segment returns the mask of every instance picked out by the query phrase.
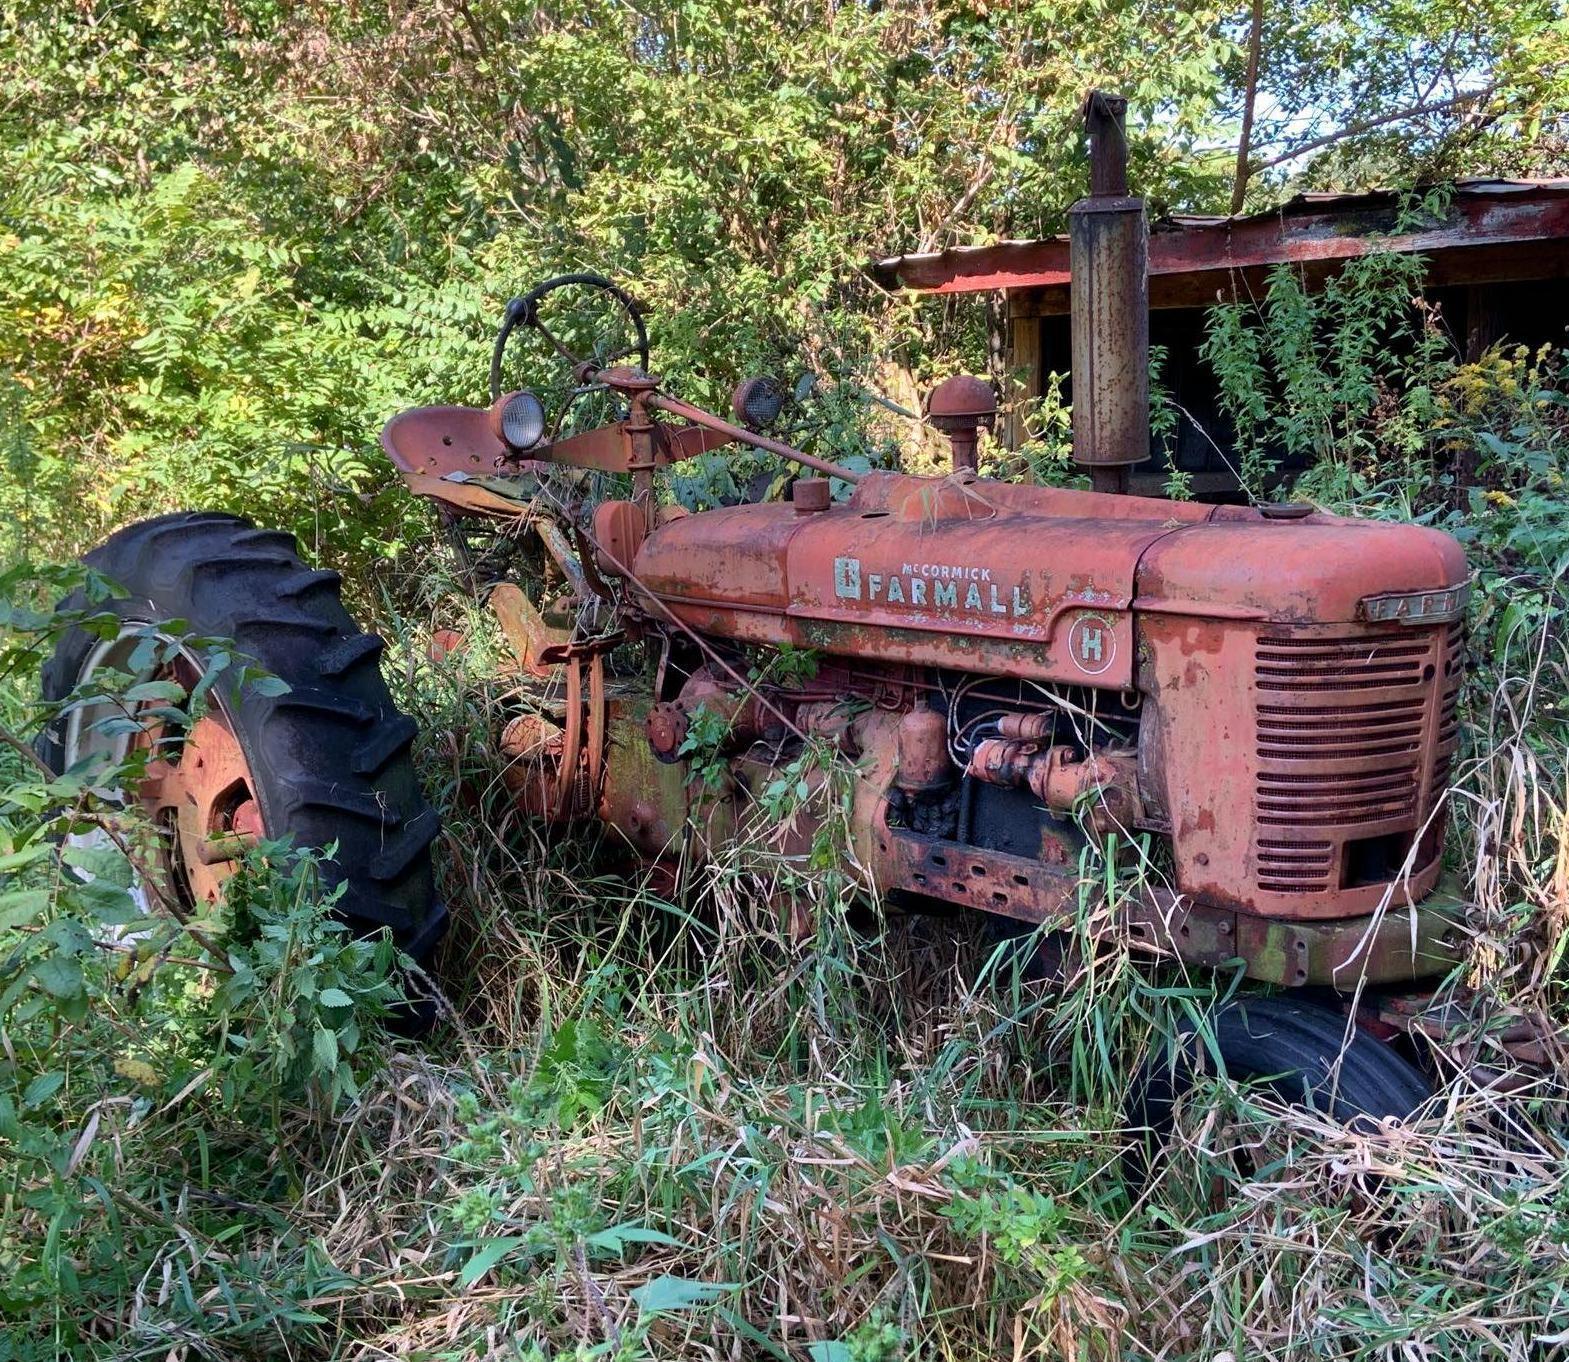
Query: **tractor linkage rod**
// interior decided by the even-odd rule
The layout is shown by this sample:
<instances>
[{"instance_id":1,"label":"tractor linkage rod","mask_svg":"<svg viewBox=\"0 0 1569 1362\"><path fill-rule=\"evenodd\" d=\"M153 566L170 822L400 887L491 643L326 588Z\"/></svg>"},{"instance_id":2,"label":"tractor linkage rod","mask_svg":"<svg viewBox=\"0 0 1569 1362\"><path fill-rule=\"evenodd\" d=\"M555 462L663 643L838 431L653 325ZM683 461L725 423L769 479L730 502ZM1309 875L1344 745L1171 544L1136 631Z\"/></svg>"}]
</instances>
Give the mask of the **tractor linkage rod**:
<instances>
[{"instance_id":1,"label":"tractor linkage rod","mask_svg":"<svg viewBox=\"0 0 1569 1362\"><path fill-rule=\"evenodd\" d=\"M656 392L646 395L648 405L737 441L742 442L827 475L854 484L861 480L862 475L837 464L800 451L785 443L735 425L683 401Z\"/></svg>"}]
</instances>

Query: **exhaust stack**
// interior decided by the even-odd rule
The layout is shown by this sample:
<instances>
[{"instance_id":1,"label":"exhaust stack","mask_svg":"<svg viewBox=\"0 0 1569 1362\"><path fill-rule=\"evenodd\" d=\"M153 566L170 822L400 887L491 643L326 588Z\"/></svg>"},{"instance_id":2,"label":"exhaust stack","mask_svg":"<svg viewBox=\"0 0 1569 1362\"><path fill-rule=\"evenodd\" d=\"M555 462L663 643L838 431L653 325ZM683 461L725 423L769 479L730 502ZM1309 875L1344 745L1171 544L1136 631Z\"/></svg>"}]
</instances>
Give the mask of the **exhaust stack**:
<instances>
[{"instance_id":1,"label":"exhaust stack","mask_svg":"<svg viewBox=\"0 0 1569 1362\"><path fill-rule=\"evenodd\" d=\"M1094 91L1087 99L1084 112L1090 151L1092 193L1069 209L1072 397L1072 457L1078 465L1089 468L1095 491L1126 492L1128 467L1149 458L1148 325L1148 238L1144 200L1128 194L1125 97Z\"/></svg>"}]
</instances>

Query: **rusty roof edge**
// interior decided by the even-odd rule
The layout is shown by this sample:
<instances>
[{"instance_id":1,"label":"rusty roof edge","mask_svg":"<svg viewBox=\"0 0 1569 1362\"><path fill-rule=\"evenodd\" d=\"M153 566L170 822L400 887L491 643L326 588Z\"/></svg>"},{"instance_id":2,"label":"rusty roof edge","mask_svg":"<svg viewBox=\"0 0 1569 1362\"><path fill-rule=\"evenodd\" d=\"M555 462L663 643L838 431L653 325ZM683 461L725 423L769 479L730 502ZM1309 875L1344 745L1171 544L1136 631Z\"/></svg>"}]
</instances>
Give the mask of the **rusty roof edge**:
<instances>
[{"instance_id":1,"label":"rusty roof edge","mask_svg":"<svg viewBox=\"0 0 1569 1362\"><path fill-rule=\"evenodd\" d=\"M1381 205L1395 202L1407 194L1423 195L1442 188L1450 188L1458 198L1501 197L1549 198L1569 195L1569 178L1514 180L1491 178L1470 178L1438 185L1419 185L1409 189L1382 187L1353 191L1303 191L1272 208L1243 215L1219 215L1172 213L1163 216L1160 222L1181 227L1196 226L1239 225L1286 216L1297 216L1331 209Z\"/></svg>"},{"instance_id":2,"label":"rusty roof edge","mask_svg":"<svg viewBox=\"0 0 1569 1362\"><path fill-rule=\"evenodd\" d=\"M1326 212L1394 203L1405 193L1425 194L1436 188L1451 188L1458 198L1550 199L1569 196L1569 178L1518 180L1479 177L1455 181L1447 185L1420 185L1411 190L1380 188L1348 192L1305 191L1272 208L1241 216L1169 213L1151 222L1151 233L1209 231ZM905 269L936 270L958 266L967 259L994 257L1001 266L1007 257L1028 252L1054 256L1061 250L1061 271L1066 271L1067 235L1061 234L1046 238L1004 239L988 244L945 248L941 251L888 256L871 263L868 268L873 280L888 290L923 286L900 278ZM983 277L969 286L975 292L988 287Z\"/></svg>"}]
</instances>

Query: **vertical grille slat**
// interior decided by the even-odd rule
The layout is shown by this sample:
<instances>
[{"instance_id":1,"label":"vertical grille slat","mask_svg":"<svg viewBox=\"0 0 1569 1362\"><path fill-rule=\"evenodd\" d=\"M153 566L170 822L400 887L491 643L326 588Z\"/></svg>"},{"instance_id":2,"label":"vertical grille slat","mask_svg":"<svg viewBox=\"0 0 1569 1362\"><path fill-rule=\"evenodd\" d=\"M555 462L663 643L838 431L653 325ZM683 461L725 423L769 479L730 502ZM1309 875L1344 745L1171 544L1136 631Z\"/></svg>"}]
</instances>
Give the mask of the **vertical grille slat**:
<instances>
[{"instance_id":1,"label":"vertical grille slat","mask_svg":"<svg viewBox=\"0 0 1569 1362\"><path fill-rule=\"evenodd\" d=\"M1453 757L1458 746L1459 732L1458 705L1463 679L1465 639L1463 624L1456 622L1448 627L1444 642L1443 680L1444 688L1441 698L1432 785L1436 794L1447 786Z\"/></svg>"}]
</instances>

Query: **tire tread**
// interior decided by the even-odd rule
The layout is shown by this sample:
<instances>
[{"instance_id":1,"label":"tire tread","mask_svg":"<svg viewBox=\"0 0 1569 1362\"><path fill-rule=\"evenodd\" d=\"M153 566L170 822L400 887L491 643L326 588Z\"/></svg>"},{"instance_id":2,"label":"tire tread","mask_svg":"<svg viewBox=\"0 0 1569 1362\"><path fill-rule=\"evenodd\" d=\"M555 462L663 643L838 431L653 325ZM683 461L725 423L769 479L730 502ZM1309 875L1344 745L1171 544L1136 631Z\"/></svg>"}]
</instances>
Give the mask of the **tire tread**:
<instances>
[{"instance_id":1,"label":"tire tread","mask_svg":"<svg viewBox=\"0 0 1569 1362\"><path fill-rule=\"evenodd\" d=\"M400 945L427 958L445 928L446 914L436 895L429 849L439 832L439 820L420 790L411 757L416 725L396 708L376 662L385 646L379 636L359 630L341 602L339 573L302 562L295 537L228 513L195 511L164 516L125 527L88 555L85 562L126 589L117 607L127 619L185 620L195 634L232 639L239 652L289 684L288 693L272 697L244 691L231 714L251 765L269 837L288 837L301 847L338 847L323 869L330 883L343 882L337 913L361 931L391 927ZM73 688L94 642L83 630L69 631L41 673L46 699L59 699ZM46 732L39 739L39 752L58 769L59 736Z\"/></svg>"}]
</instances>

